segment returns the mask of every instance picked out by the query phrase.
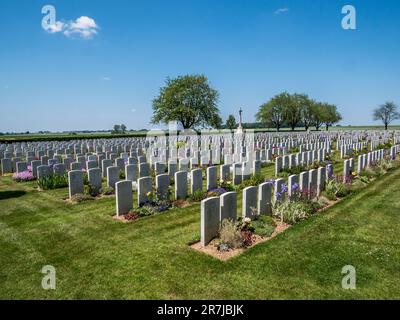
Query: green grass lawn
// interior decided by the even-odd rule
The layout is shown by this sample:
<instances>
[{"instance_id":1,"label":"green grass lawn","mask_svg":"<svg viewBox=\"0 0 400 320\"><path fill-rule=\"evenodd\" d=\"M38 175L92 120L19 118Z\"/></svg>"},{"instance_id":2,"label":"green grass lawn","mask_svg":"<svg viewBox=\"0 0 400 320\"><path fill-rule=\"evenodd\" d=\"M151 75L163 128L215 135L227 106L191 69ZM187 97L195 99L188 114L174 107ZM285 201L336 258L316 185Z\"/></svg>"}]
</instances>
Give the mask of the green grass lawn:
<instances>
[{"instance_id":1,"label":"green grass lawn","mask_svg":"<svg viewBox=\"0 0 400 320\"><path fill-rule=\"evenodd\" d=\"M127 224L112 219L115 203L113 198L85 202L73 205L61 200L68 195L66 189L42 192L35 191L35 183L15 184L10 177L0 177L0 299L7 299L246 299L321 299L400 298L400 170L396 170L370 184L368 188L354 194L330 209L294 226L270 241L259 245L225 263L187 247L188 242L199 237L200 215L199 204L194 204L185 209L176 209ZM45 265L53 265L57 272L57 290L46 291L41 288L42 273L41 268ZM342 267L349 264L355 266L357 273L357 290L345 290L341 288Z\"/></svg>"}]
</instances>

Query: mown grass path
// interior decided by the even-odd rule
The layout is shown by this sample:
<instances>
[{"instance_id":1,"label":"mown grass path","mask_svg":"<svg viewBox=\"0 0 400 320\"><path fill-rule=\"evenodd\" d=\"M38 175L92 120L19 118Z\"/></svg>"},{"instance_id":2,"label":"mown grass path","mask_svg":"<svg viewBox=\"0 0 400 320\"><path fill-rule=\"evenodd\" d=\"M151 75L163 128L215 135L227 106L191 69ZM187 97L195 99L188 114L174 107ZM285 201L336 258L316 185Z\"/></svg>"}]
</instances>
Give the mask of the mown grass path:
<instances>
[{"instance_id":1,"label":"mown grass path","mask_svg":"<svg viewBox=\"0 0 400 320\"><path fill-rule=\"evenodd\" d=\"M227 262L222 262L211 257L197 252L188 247L188 242L199 237L200 212L198 203L185 209L175 209L162 214L141 219L135 223L124 224L111 218L115 210L115 200L111 198L71 205L61 199L67 195L66 189L42 192L35 191L34 183L16 184L7 176L0 179L0 299L7 299L238 299L362 299L400 299L400 170L396 170L377 180L367 188L354 194L330 209L294 226L270 241L259 245ZM41 268L45 265L53 265L57 272L57 290L46 291L41 288ZM357 272L357 290L345 290L341 288L341 268L346 265L353 265Z\"/></svg>"}]
</instances>

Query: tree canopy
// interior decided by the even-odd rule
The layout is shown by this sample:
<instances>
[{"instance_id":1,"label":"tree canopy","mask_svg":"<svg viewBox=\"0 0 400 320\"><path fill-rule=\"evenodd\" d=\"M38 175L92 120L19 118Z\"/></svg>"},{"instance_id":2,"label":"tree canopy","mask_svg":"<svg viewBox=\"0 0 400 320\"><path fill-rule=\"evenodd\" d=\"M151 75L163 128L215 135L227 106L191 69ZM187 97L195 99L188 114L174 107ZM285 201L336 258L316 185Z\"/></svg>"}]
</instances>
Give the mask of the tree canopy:
<instances>
[{"instance_id":1,"label":"tree canopy","mask_svg":"<svg viewBox=\"0 0 400 320\"><path fill-rule=\"evenodd\" d=\"M123 124L115 124L112 131L110 132L113 134L125 134L127 129L127 127Z\"/></svg>"},{"instance_id":2,"label":"tree canopy","mask_svg":"<svg viewBox=\"0 0 400 320\"><path fill-rule=\"evenodd\" d=\"M181 76L174 79L167 78L165 86L160 89L160 93L153 101L153 112L152 123L167 123L171 121L176 121L180 123L184 129L211 127L218 128L222 125L222 120L219 115L219 110L217 106L219 95L217 91L211 87L207 78L203 75L187 75Z\"/></svg>"},{"instance_id":3,"label":"tree canopy","mask_svg":"<svg viewBox=\"0 0 400 320\"><path fill-rule=\"evenodd\" d=\"M326 126L326 130L328 131L330 126L332 126L342 120L342 118L341 114L337 111L337 107L336 106L331 104L326 103L323 105L322 114L322 121L325 125Z\"/></svg>"},{"instance_id":4,"label":"tree canopy","mask_svg":"<svg viewBox=\"0 0 400 320\"><path fill-rule=\"evenodd\" d=\"M290 94L284 91L283 93L276 95L267 102L261 105L257 114L256 115L256 120L270 126L275 127L279 131L282 126L287 125L293 130L300 125L303 125L307 131L310 126L315 126L316 130L319 130L322 125L325 124L327 129L334 124L339 122L342 118L335 105L319 102L309 98L306 94Z\"/></svg>"},{"instance_id":5,"label":"tree canopy","mask_svg":"<svg viewBox=\"0 0 400 320\"><path fill-rule=\"evenodd\" d=\"M264 123L268 126L274 127L279 131L285 121L285 112L284 108L287 101L286 92L276 96L266 103L260 106L259 110L256 116L257 121Z\"/></svg>"}]
</instances>

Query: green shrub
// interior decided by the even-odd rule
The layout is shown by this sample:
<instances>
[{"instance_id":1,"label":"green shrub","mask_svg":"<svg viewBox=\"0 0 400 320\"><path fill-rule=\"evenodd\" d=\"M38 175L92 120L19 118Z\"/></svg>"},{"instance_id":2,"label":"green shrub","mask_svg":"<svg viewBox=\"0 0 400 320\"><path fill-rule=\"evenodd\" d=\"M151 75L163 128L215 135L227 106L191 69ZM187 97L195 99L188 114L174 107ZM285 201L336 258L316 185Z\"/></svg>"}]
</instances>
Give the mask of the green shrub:
<instances>
[{"instance_id":1,"label":"green shrub","mask_svg":"<svg viewBox=\"0 0 400 320\"><path fill-rule=\"evenodd\" d=\"M378 166L369 166L362 171L361 176L365 176L369 179L371 179L379 177L381 175L381 171L376 167Z\"/></svg>"},{"instance_id":2,"label":"green shrub","mask_svg":"<svg viewBox=\"0 0 400 320\"><path fill-rule=\"evenodd\" d=\"M274 227L276 227L276 223L274 219L273 220L272 216L264 215L259 215L257 218L257 220L264 222L266 224L268 224Z\"/></svg>"},{"instance_id":3,"label":"green shrub","mask_svg":"<svg viewBox=\"0 0 400 320\"><path fill-rule=\"evenodd\" d=\"M323 194L328 200L335 201L337 200L337 198L334 193L331 192L333 191L324 191Z\"/></svg>"},{"instance_id":4,"label":"green shrub","mask_svg":"<svg viewBox=\"0 0 400 320\"><path fill-rule=\"evenodd\" d=\"M345 197L346 196L350 193L350 189L349 185L343 183L335 179L331 179L327 181L326 186L326 194L339 198Z\"/></svg>"},{"instance_id":5,"label":"green shrub","mask_svg":"<svg viewBox=\"0 0 400 320\"><path fill-rule=\"evenodd\" d=\"M218 187L221 188L225 189L227 192L234 191L235 189L232 183L232 181L226 180L220 180L218 184Z\"/></svg>"},{"instance_id":6,"label":"green shrub","mask_svg":"<svg viewBox=\"0 0 400 320\"><path fill-rule=\"evenodd\" d=\"M270 217L265 215L261 215L256 218L252 223L255 229L254 233L258 235L267 237L271 236L274 231L276 227L276 224L274 220Z\"/></svg>"},{"instance_id":7,"label":"green shrub","mask_svg":"<svg viewBox=\"0 0 400 320\"><path fill-rule=\"evenodd\" d=\"M310 202L300 201L291 201L287 200L282 202L278 202L273 209L273 214L284 222L290 224L295 224L295 223L306 219L314 213L314 208Z\"/></svg>"},{"instance_id":8,"label":"green shrub","mask_svg":"<svg viewBox=\"0 0 400 320\"><path fill-rule=\"evenodd\" d=\"M391 142L387 142L383 144L383 143L378 144L375 149L377 150L382 149L388 149L392 147L392 143Z\"/></svg>"},{"instance_id":9,"label":"green shrub","mask_svg":"<svg viewBox=\"0 0 400 320\"><path fill-rule=\"evenodd\" d=\"M370 182L370 181L367 176L360 175L358 178L362 183L367 184Z\"/></svg>"},{"instance_id":10,"label":"green shrub","mask_svg":"<svg viewBox=\"0 0 400 320\"><path fill-rule=\"evenodd\" d=\"M84 186L89 185L88 173L87 172L83 172L83 184L86 185Z\"/></svg>"},{"instance_id":11,"label":"green shrub","mask_svg":"<svg viewBox=\"0 0 400 320\"><path fill-rule=\"evenodd\" d=\"M206 198L207 197L207 193L200 189L201 190L196 190L192 195L191 193L190 199L195 202L198 202Z\"/></svg>"},{"instance_id":12,"label":"green shrub","mask_svg":"<svg viewBox=\"0 0 400 320\"><path fill-rule=\"evenodd\" d=\"M54 174L50 174L37 180L39 188L43 190L49 190L67 187L68 185L68 178L67 174L61 175Z\"/></svg>"},{"instance_id":13,"label":"green shrub","mask_svg":"<svg viewBox=\"0 0 400 320\"><path fill-rule=\"evenodd\" d=\"M306 170L306 168L302 166L297 166L290 168L286 168L282 169L282 171L277 175L280 177L289 177L290 175L299 174L304 171Z\"/></svg>"},{"instance_id":14,"label":"green shrub","mask_svg":"<svg viewBox=\"0 0 400 320\"><path fill-rule=\"evenodd\" d=\"M250 186L257 186L262 183L265 182L265 179L263 175L261 174L255 174L257 175L252 175L249 179L242 181L239 186L234 186L235 190L242 189L243 189Z\"/></svg>"},{"instance_id":15,"label":"green shrub","mask_svg":"<svg viewBox=\"0 0 400 320\"><path fill-rule=\"evenodd\" d=\"M380 169L382 171L386 173L386 172L391 170L395 168L395 166L394 162L387 159L382 159L378 165L378 166Z\"/></svg>"},{"instance_id":16,"label":"green shrub","mask_svg":"<svg viewBox=\"0 0 400 320\"><path fill-rule=\"evenodd\" d=\"M85 185L85 187L84 194L85 194L89 195L93 197L97 197L100 193L101 195L101 189L95 187L91 185Z\"/></svg>"},{"instance_id":17,"label":"green shrub","mask_svg":"<svg viewBox=\"0 0 400 320\"><path fill-rule=\"evenodd\" d=\"M140 217L150 216L155 214L159 212L160 211L157 211L156 207L154 207L150 205L143 205L145 206L138 207L135 211L139 216Z\"/></svg>"}]
</instances>

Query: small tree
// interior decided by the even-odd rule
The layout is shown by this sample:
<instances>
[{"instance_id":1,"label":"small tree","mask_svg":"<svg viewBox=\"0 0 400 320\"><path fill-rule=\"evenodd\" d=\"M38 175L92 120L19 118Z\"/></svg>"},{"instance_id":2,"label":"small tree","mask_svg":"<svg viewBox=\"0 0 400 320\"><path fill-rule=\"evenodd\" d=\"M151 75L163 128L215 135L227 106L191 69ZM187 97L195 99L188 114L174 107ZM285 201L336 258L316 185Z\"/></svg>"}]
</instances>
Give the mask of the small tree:
<instances>
[{"instance_id":1,"label":"small tree","mask_svg":"<svg viewBox=\"0 0 400 320\"><path fill-rule=\"evenodd\" d=\"M324 112L325 106L323 103L319 102L314 102L311 107L312 115L312 122L318 132L324 121L323 116L324 118Z\"/></svg>"},{"instance_id":2,"label":"small tree","mask_svg":"<svg viewBox=\"0 0 400 320\"><path fill-rule=\"evenodd\" d=\"M152 123L156 124L161 122L166 124L171 121L177 121L186 129L197 127L204 127L208 126L215 127L219 127L222 122L217 105L219 93L211 87L207 78L203 75L187 75L181 76L174 79L167 79L165 86L160 89L160 95L153 100L153 112Z\"/></svg>"},{"instance_id":3,"label":"small tree","mask_svg":"<svg viewBox=\"0 0 400 320\"><path fill-rule=\"evenodd\" d=\"M237 127L237 123L235 117L233 115L229 115L226 121L226 128L231 129L229 130L233 130Z\"/></svg>"},{"instance_id":4,"label":"small tree","mask_svg":"<svg viewBox=\"0 0 400 320\"><path fill-rule=\"evenodd\" d=\"M113 128L113 129L112 133L114 134L118 134L121 130L121 125L117 124L115 124Z\"/></svg>"},{"instance_id":5,"label":"small tree","mask_svg":"<svg viewBox=\"0 0 400 320\"><path fill-rule=\"evenodd\" d=\"M127 127L123 124L120 125L120 130L122 134L125 134L126 132Z\"/></svg>"},{"instance_id":6,"label":"small tree","mask_svg":"<svg viewBox=\"0 0 400 320\"><path fill-rule=\"evenodd\" d=\"M334 105L329 104L325 103L326 104L323 104L322 116L322 120L326 127L326 131L328 131L330 126L331 126L337 123L342 120L342 118L341 114L337 111L337 107Z\"/></svg>"},{"instance_id":7,"label":"small tree","mask_svg":"<svg viewBox=\"0 0 400 320\"><path fill-rule=\"evenodd\" d=\"M301 115L301 121L302 121L306 131L310 128L309 127L313 124L313 112L312 107L315 102L311 99L305 94L301 94L297 96L297 97L299 104Z\"/></svg>"},{"instance_id":8,"label":"small tree","mask_svg":"<svg viewBox=\"0 0 400 320\"><path fill-rule=\"evenodd\" d=\"M386 103L375 109L373 113L373 119L376 121L381 120L385 126L385 130L387 130L389 125L393 120L398 119L400 118L400 113L396 111L398 107L393 103L395 102L386 102Z\"/></svg>"}]
</instances>

